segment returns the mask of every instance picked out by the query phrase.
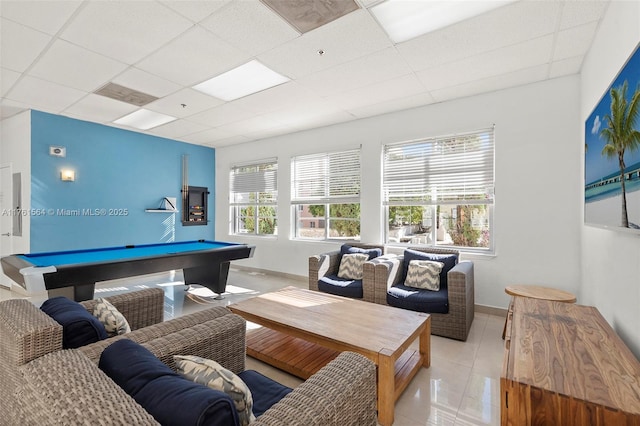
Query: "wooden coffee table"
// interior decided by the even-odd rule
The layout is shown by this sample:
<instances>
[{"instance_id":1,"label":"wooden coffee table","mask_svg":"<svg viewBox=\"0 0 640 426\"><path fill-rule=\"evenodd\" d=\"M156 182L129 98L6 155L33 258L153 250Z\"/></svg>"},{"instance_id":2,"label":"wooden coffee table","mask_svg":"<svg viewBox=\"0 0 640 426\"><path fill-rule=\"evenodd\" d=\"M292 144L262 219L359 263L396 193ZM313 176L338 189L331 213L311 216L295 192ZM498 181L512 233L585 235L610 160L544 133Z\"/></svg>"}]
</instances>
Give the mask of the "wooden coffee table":
<instances>
[{"instance_id":1,"label":"wooden coffee table","mask_svg":"<svg viewBox=\"0 0 640 426\"><path fill-rule=\"evenodd\" d=\"M420 368L430 366L430 339L431 319L429 315L293 287L288 287L281 290L264 294L229 306L229 310L252 322L268 328L247 331L247 354L304 379L308 378L342 351L352 351L364 355L377 365L378 409L378 422L385 426L393 424L395 402ZM411 344L419 339L419 350L410 349Z\"/></svg>"}]
</instances>

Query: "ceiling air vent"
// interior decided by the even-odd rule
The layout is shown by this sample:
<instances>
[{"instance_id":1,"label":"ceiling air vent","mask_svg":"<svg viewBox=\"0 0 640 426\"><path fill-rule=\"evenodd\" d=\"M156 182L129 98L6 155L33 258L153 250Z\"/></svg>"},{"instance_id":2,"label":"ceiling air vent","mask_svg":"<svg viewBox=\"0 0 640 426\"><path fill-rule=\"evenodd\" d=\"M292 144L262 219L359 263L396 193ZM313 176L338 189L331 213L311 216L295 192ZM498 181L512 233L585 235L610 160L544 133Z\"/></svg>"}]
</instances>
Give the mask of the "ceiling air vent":
<instances>
[{"instance_id":1,"label":"ceiling air vent","mask_svg":"<svg viewBox=\"0 0 640 426\"><path fill-rule=\"evenodd\" d=\"M137 106L143 106L158 99L157 97L131 89L114 83L108 83L93 93L100 95Z\"/></svg>"},{"instance_id":2,"label":"ceiling air vent","mask_svg":"<svg viewBox=\"0 0 640 426\"><path fill-rule=\"evenodd\" d=\"M358 9L359 5L352 0L326 1L303 0L299 1L265 0L261 0L264 4L270 8L292 26L301 33L305 33L328 23Z\"/></svg>"}]
</instances>

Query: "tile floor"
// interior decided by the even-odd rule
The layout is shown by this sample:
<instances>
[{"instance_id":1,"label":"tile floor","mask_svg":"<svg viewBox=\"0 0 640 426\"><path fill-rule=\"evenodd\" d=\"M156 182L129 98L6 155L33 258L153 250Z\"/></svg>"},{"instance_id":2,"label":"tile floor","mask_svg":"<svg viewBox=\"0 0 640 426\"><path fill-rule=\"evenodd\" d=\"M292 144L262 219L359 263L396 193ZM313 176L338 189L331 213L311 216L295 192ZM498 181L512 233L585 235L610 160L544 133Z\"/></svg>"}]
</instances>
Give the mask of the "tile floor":
<instances>
[{"instance_id":1,"label":"tile floor","mask_svg":"<svg viewBox=\"0 0 640 426\"><path fill-rule=\"evenodd\" d=\"M505 317L476 313L468 340L463 342L432 336L431 367L420 371L397 401L394 426L426 426L435 425L450 426L495 425L500 424L499 399L499 382L503 353L503 342L501 335ZM307 288L306 281L282 277L259 272L231 269L224 300L213 300L213 294L207 289L195 287L185 291L181 272L157 274L101 283L96 286L96 296L105 296L152 286L159 286L165 289L165 320L215 305L228 305L244 299L290 285ZM255 369L290 387L295 387L301 380L251 358L247 358L247 368ZM25 296L0 286L0 300ZM46 293L29 298L38 305L46 299Z\"/></svg>"}]
</instances>

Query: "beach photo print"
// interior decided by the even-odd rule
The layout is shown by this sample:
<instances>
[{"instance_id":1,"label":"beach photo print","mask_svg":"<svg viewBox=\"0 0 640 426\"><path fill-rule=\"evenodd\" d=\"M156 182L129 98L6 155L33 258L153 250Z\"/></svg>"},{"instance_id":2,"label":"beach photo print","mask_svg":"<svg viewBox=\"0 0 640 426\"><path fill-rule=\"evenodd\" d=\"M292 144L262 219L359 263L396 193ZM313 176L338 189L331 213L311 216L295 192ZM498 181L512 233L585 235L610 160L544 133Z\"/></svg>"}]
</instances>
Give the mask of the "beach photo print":
<instances>
[{"instance_id":1,"label":"beach photo print","mask_svg":"<svg viewBox=\"0 0 640 426\"><path fill-rule=\"evenodd\" d=\"M640 44L638 44L628 60L601 99L585 123L585 223L589 225L640 230Z\"/></svg>"}]
</instances>

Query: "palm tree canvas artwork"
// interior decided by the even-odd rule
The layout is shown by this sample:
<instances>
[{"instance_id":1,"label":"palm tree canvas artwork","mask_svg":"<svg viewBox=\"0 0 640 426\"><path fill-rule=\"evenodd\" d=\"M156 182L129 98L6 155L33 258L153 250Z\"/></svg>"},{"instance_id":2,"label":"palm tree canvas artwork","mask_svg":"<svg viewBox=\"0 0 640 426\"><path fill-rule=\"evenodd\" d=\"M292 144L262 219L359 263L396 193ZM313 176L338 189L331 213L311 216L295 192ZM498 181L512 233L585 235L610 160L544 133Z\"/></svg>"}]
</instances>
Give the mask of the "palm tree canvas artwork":
<instances>
[{"instance_id":1,"label":"palm tree canvas artwork","mask_svg":"<svg viewBox=\"0 0 640 426\"><path fill-rule=\"evenodd\" d=\"M640 44L638 44L630 58L618 74L585 123L585 224L640 230Z\"/></svg>"}]
</instances>

